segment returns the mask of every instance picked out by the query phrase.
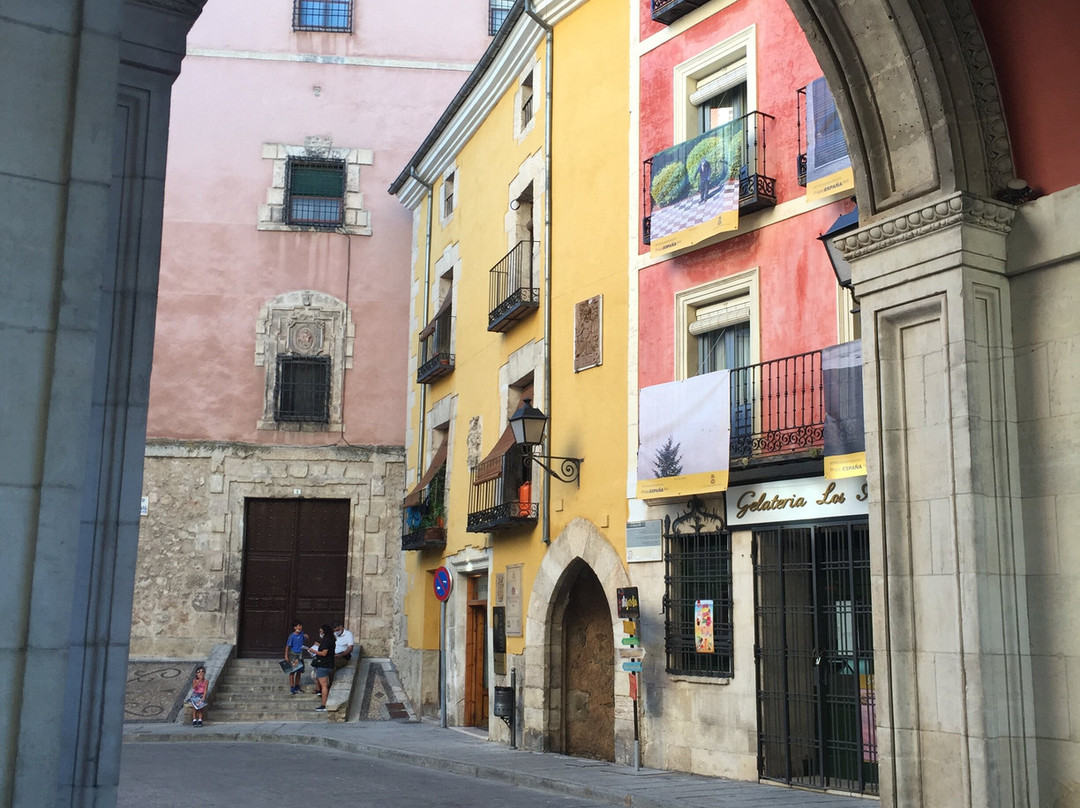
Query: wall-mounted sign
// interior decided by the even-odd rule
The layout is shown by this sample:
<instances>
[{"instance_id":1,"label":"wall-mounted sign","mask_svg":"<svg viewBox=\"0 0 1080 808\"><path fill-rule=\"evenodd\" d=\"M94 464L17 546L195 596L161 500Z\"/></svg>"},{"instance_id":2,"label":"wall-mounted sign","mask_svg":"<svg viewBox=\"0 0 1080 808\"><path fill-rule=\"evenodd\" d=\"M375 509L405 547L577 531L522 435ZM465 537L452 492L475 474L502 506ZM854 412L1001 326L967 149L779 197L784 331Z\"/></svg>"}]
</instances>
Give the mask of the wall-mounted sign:
<instances>
[{"instance_id":1,"label":"wall-mounted sign","mask_svg":"<svg viewBox=\"0 0 1080 808\"><path fill-rule=\"evenodd\" d=\"M654 561L662 561L662 542L661 538L662 526L662 520L646 520L648 521L630 522L626 523L626 559L628 563Z\"/></svg>"},{"instance_id":2,"label":"wall-mounted sign","mask_svg":"<svg viewBox=\"0 0 1080 808\"><path fill-rule=\"evenodd\" d=\"M833 480L817 477L763 483L732 487L726 492L728 528L737 529L743 526L798 521L810 521L840 517L860 516L868 514L866 477L856 477Z\"/></svg>"},{"instance_id":3,"label":"wall-mounted sign","mask_svg":"<svg viewBox=\"0 0 1080 808\"><path fill-rule=\"evenodd\" d=\"M617 598L618 616L625 619L636 618L639 614L638 587L627 587L625 588L617 588Z\"/></svg>"},{"instance_id":4,"label":"wall-mounted sign","mask_svg":"<svg viewBox=\"0 0 1080 808\"><path fill-rule=\"evenodd\" d=\"M506 671L506 631L505 606L494 606L492 610L492 641L495 674L505 675Z\"/></svg>"}]
</instances>

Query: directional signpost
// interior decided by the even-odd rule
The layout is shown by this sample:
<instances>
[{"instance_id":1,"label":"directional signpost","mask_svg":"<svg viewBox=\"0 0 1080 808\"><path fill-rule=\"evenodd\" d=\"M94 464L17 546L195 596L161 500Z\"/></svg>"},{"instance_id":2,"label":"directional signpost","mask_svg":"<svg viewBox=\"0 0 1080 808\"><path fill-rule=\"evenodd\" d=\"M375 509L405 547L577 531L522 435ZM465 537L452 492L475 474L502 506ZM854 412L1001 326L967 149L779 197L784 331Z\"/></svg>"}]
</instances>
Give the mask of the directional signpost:
<instances>
[{"instance_id":1,"label":"directional signpost","mask_svg":"<svg viewBox=\"0 0 1080 808\"><path fill-rule=\"evenodd\" d=\"M638 634L637 619L640 613L640 606L637 587L617 588L616 598L618 614L623 620L623 630L627 636L621 639L622 647L618 649L623 671L629 674L629 692L634 708L634 771L640 770L640 748L638 714L639 676L642 671L642 662L645 652L641 646Z\"/></svg>"}]
</instances>

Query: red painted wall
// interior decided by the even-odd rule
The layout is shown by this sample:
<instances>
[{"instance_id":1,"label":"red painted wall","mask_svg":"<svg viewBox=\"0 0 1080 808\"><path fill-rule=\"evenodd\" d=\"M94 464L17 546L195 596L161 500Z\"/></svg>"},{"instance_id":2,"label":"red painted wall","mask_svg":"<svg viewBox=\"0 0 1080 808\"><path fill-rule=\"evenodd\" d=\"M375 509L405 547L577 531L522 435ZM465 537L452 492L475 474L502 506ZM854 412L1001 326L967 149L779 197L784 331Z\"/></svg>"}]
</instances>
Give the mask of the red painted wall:
<instances>
[{"instance_id":1,"label":"red painted wall","mask_svg":"<svg viewBox=\"0 0 1080 808\"><path fill-rule=\"evenodd\" d=\"M852 203L843 199L827 206L645 268L639 272L639 385L647 386L673 380L675 374L674 295L679 291L756 267L759 271L759 317L760 359L767 360L818 349L836 343L836 280L819 237ZM757 25L757 109L774 116L767 129L767 173L777 179L777 201L784 202L803 196L806 190L797 184L797 91L822 73L785 0L763 0L753 3L736 3L642 56L640 77L641 99L641 161L672 145L673 67L752 25ZM643 35L663 28L651 22L649 0L642 0ZM642 243L639 250L646 254L649 248Z\"/></svg>"},{"instance_id":2,"label":"red painted wall","mask_svg":"<svg viewBox=\"0 0 1080 808\"><path fill-rule=\"evenodd\" d=\"M972 0L985 36L999 84L1012 147L1016 174L1041 193L1051 193L1080 183L1080 161L1076 146L1080 130L1080 46L1076 43L1080 30L1080 0L1043 0L1033 3L1018 3L1013 0Z\"/></svg>"}]
</instances>

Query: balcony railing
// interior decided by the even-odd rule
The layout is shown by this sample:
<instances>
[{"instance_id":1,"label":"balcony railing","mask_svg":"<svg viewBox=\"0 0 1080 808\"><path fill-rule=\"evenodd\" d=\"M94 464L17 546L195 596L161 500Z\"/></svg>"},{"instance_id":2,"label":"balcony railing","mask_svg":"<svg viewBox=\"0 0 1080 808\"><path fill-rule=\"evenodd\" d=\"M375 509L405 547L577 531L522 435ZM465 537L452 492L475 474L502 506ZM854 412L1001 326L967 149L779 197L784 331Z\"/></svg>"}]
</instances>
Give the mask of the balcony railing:
<instances>
[{"instance_id":1,"label":"balcony railing","mask_svg":"<svg viewBox=\"0 0 1080 808\"><path fill-rule=\"evenodd\" d=\"M422 384L431 382L454 371L455 358L452 348L453 317L451 311L447 310L439 315L421 332L418 356L417 382Z\"/></svg>"},{"instance_id":2,"label":"balcony railing","mask_svg":"<svg viewBox=\"0 0 1080 808\"><path fill-rule=\"evenodd\" d=\"M538 509L522 486L525 482L523 460L521 451L515 444L501 456L482 462L472 474L466 532L493 532L517 528L523 525L535 524L538 517ZM485 464L497 464L498 468L485 468ZM489 476L495 472L498 476Z\"/></svg>"},{"instance_id":3,"label":"balcony railing","mask_svg":"<svg viewBox=\"0 0 1080 808\"><path fill-rule=\"evenodd\" d=\"M747 114L724 126L724 136L731 140L733 153L727 175L738 180L739 214L748 214L776 204L776 179L768 174L767 155L767 128L776 119L768 114L756 111ZM679 170L681 181L676 176L666 196L657 201L653 189L653 163L658 154L643 161L642 187L643 201L643 243L650 244L652 240L652 216L655 207L678 204L684 199L689 199L697 193L691 178L697 170L698 159L693 149L688 149L688 161L694 155L692 163ZM710 135L706 133L686 141L687 145Z\"/></svg>"},{"instance_id":4,"label":"balcony railing","mask_svg":"<svg viewBox=\"0 0 1080 808\"><path fill-rule=\"evenodd\" d=\"M688 14L697 8L705 4L709 0L652 0L652 20L669 25L678 19Z\"/></svg>"},{"instance_id":5,"label":"balcony railing","mask_svg":"<svg viewBox=\"0 0 1080 808\"><path fill-rule=\"evenodd\" d=\"M419 503L404 508L404 525L402 539L402 550L413 550L440 549L445 548L446 540L445 515L446 507L446 493L445 489L446 469L444 465L423 491Z\"/></svg>"},{"instance_id":6,"label":"balcony railing","mask_svg":"<svg viewBox=\"0 0 1080 808\"><path fill-rule=\"evenodd\" d=\"M533 286L533 240L522 240L489 271L489 319L488 330L494 332L507 332L517 322L538 308L539 288Z\"/></svg>"},{"instance_id":7,"label":"balcony railing","mask_svg":"<svg viewBox=\"0 0 1080 808\"><path fill-rule=\"evenodd\" d=\"M739 460L746 464L777 459L781 456L823 448L825 417L822 354L819 350L735 369L730 371L731 417L730 456L733 465Z\"/></svg>"}]
</instances>

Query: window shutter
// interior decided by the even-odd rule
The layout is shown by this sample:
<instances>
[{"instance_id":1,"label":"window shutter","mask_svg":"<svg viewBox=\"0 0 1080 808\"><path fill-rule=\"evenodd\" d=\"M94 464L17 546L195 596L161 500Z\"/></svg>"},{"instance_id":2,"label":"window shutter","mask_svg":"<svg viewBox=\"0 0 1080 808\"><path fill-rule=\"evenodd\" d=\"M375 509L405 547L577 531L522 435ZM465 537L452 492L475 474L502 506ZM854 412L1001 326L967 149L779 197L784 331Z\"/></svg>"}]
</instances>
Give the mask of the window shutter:
<instances>
[{"instance_id":1,"label":"window shutter","mask_svg":"<svg viewBox=\"0 0 1080 808\"><path fill-rule=\"evenodd\" d=\"M343 165L333 163L320 165L297 163L292 166L290 181L290 190L293 195L340 198L343 194L344 180Z\"/></svg>"},{"instance_id":2,"label":"window shutter","mask_svg":"<svg viewBox=\"0 0 1080 808\"><path fill-rule=\"evenodd\" d=\"M692 105L698 106L722 92L730 89L746 82L748 75L748 66L744 59L717 72L698 80L696 88L689 96L689 100Z\"/></svg>"},{"instance_id":3,"label":"window shutter","mask_svg":"<svg viewBox=\"0 0 1080 808\"><path fill-rule=\"evenodd\" d=\"M695 320L688 325L691 335L697 336L742 322L748 322L750 318L750 303L746 297L738 297L697 308L695 312Z\"/></svg>"}]
</instances>

